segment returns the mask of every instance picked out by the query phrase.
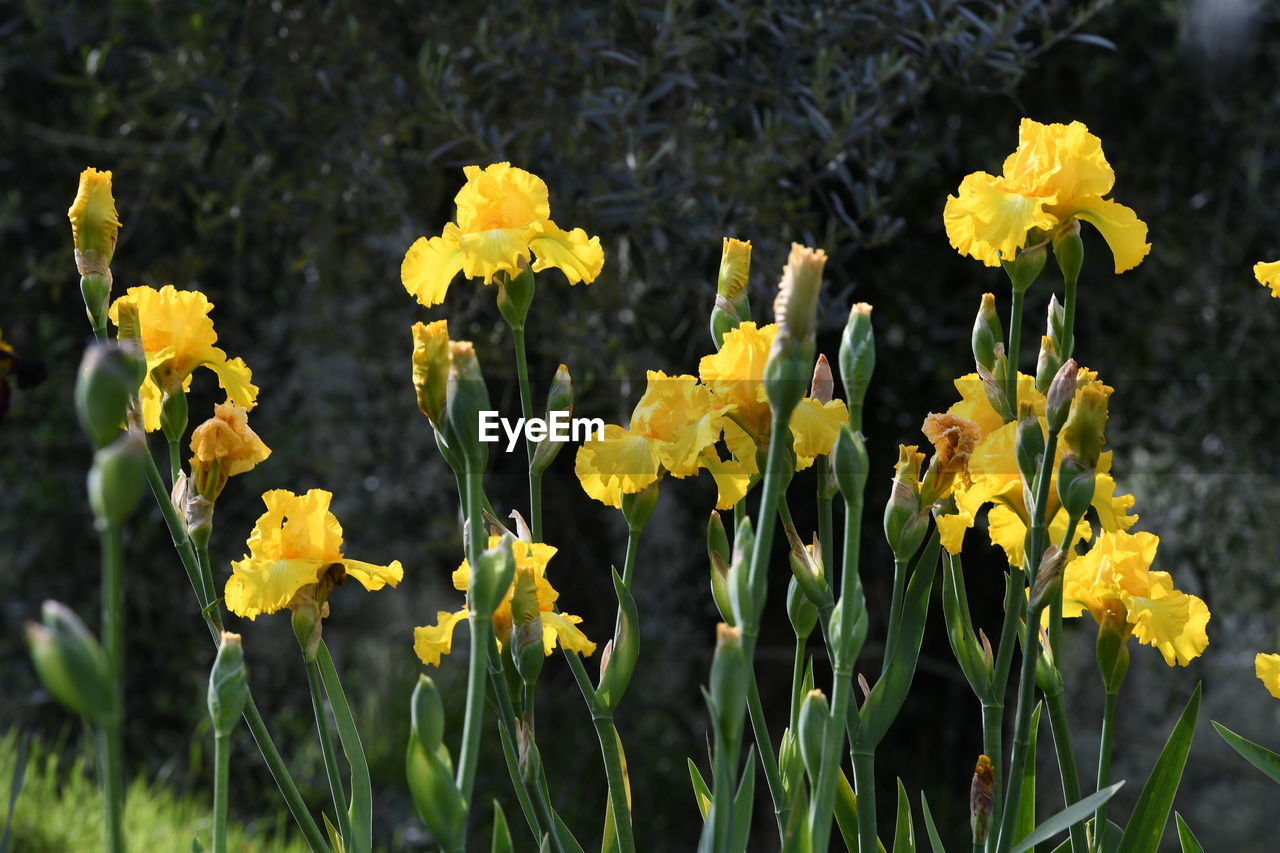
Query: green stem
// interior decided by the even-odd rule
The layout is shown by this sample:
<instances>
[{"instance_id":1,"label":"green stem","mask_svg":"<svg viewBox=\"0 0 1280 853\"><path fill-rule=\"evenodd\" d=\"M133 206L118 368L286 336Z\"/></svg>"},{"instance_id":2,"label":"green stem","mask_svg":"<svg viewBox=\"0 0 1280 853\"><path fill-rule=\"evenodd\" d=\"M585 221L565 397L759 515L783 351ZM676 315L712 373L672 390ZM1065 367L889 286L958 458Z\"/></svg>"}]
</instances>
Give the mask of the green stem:
<instances>
[{"instance_id":1,"label":"green stem","mask_svg":"<svg viewBox=\"0 0 1280 853\"><path fill-rule=\"evenodd\" d=\"M215 735L214 748L214 784L213 807L212 853L227 853L227 836L230 740L230 735Z\"/></svg>"},{"instance_id":2,"label":"green stem","mask_svg":"<svg viewBox=\"0 0 1280 853\"><path fill-rule=\"evenodd\" d=\"M717 724L714 733L715 746L713 756L713 764L712 797L710 819L713 843L710 849L714 853L729 853L732 839L732 807L736 757L733 753L733 745Z\"/></svg>"},{"instance_id":3,"label":"green stem","mask_svg":"<svg viewBox=\"0 0 1280 853\"><path fill-rule=\"evenodd\" d=\"M170 471L170 486L176 483L182 470L180 457L181 451L179 440L178 438L169 438L167 442L168 446L168 451Z\"/></svg>"},{"instance_id":4,"label":"green stem","mask_svg":"<svg viewBox=\"0 0 1280 853\"><path fill-rule=\"evenodd\" d=\"M825 495L824 491L829 475L830 462L827 456L820 456L817 461L818 493L817 497L818 517L818 535L823 563L829 579L831 578L835 561L834 554L834 528L833 495Z\"/></svg>"},{"instance_id":5,"label":"green stem","mask_svg":"<svg viewBox=\"0 0 1280 853\"><path fill-rule=\"evenodd\" d=\"M624 585L630 588L632 583L638 549L639 540L643 527L631 527L628 531L628 537L626 547L622 577Z\"/></svg>"},{"instance_id":6,"label":"green stem","mask_svg":"<svg viewBox=\"0 0 1280 853\"><path fill-rule=\"evenodd\" d=\"M313 853L327 853L330 847L302 798L285 764L268 731L254 700L250 694L243 715L261 754L292 816L302 832Z\"/></svg>"},{"instance_id":7,"label":"green stem","mask_svg":"<svg viewBox=\"0 0 1280 853\"><path fill-rule=\"evenodd\" d=\"M1010 405L1012 415L1016 420L1018 409L1018 389L1017 382L1020 357L1020 341L1023 316L1024 293L1013 289L1011 304L1009 336L1007 358L1007 373L1005 381L1006 397Z\"/></svg>"},{"instance_id":8,"label":"green stem","mask_svg":"<svg viewBox=\"0 0 1280 853\"><path fill-rule=\"evenodd\" d=\"M504 756L510 774L513 789L534 839L535 844L540 843L544 831L541 826L528 792L520 776L518 765L518 758L511 735L505 725L499 725L499 733Z\"/></svg>"},{"instance_id":9,"label":"green stem","mask_svg":"<svg viewBox=\"0 0 1280 853\"><path fill-rule=\"evenodd\" d=\"M1002 759L1003 745L1003 724L1004 704L982 702L981 715L983 738L983 751L988 757L994 769L993 800L991 824L998 827L1001 817L1002 796L1001 783L1003 779Z\"/></svg>"},{"instance_id":10,"label":"green stem","mask_svg":"<svg viewBox=\"0 0 1280 853\"><path fill-rule=\"evenodd\" d=\"M1077 767L1072 746L1063 692L1059 690L1045 694L1062 783L1065 807L1069 807L1081 799L1081 792ZM1088 845L1083 823L1072 824L1070 831L1072 853L1088 853Z\"/></svg>"},{"instance_id":11,"label":"green stem","mask_svg":"<svg viewBox=\"0 0 1280 853\"><path fill-rule=\"evenodd\" d=\"M1072 356L1074 349L1074 329L1076 310L1077 280L1066 280L1064 298L1064 340L1063 344L1064 352L1060 355L1064 361Z\"/></svg>"},{"instance_id":12,"label":"green stem","mask_svg":"<svg viewBox=\"0 0 1280 853\"><path fill-rule=\"evenodd\" d=\"M790 811L790 801L784 790L777 759L777 755L770 736L754 668L748 670L749 675L747 697L749 714L759 754L772 800L780 834L785 833ZM741 749L737 744L735 754Z\"/></svg>"},{"instance_id":13,"label":"green stem","mask_svg":"<svg viewBox=\"0 0 1280 853\"><path fill-rule=\"evenodd\" d=\"M898 637L906 580L909 568L908 559L895 559L895 565L888 625L885 648L882 658L882 676L887 670L890 662L893 658Z\"/></svg>"},{"instance_id":14,"label":"green stem","mask_svg":"<svg viewBox=\"0 0 1280 853\"><path fill-rule=\"evenodd\" d=\"M619 846L623 853L634 853L635 848L629 801L626 790L625 776L618 747L618 738L611 714L601 714L594 718L595 725L599 738L605 765L610 800Z\"/></svg>"},{"instance_id":15,"label":"green stem","mask_svg":"<svg viewBox=\"0 0 1280 853\"><path fill-rule=\"evenodd\" d=\"M860 594L860 540L863 505L863 494L846 495L845 549L841 576L839 645L833 651L833 689L831 714L826 727L819 776L811 801L809 817L809 828L813 850L827 850L834 805L837 776L844 748L845 723L854 700L852 636L854 632L855 600ZM872 834L874 838L874 818L871 818Z\"/></svg>"},{"instance_id":16,"label":"green stem","mask_svg":"<svg viewBox=\"0 0 1280 853\"><path fill-rule=\"evenodd\" d=\"M1096 790L1102 790L1110 784L1110 770L1114 721L1119 691L1106 693L1100 742ZM1106 802L1097 808L1094 823L1094 849L1102 850L1102 840L1105 836L1106 816Z\"/></svg>"},{"instance_id":17,"label":"green stem","mask_svg":"<svg viewBox=\"0 0 1280 853\"><path fill-rule=\"evenodd\" d=\"M876 832L876 807L874 777L874 752L854 751L853 756L854 782L857 799L858 831L858 853L877 853L878 847Z\"/></svg>"},{"instance_id":18,"label":"green stem","mask_svg":"<svg viewBox=\"0 0 1280 853\"><path fill-rule=\"evenodd\" d=\"M196 546L197 563L204 592L204 609L209 609L216 604L219 598L213 576L207 541ZM221 620L220 607L217 613L219 623Z\"/></svg>"},{"instance_id":19,"label":"green stem","mask_svg":"<svg viewBox=\"0 0 1280 853\"><path fill-rule=\"evenodd\" d=\"M806 658L807 636L796 635L792 677L789 725L793 732L798 731L798 717L801 702L803 698L801 694Z\"/></svg>"},{"instance_id":20,"label":"green stem","mask_svg":"<svg viewBox=\"0 0 1280 853\"><path fill-rule=\"evenodd\" d=\"M456 780L465 803L470 807L477 767L480 738L483 721L486 686L485 648L489 641L492 626L489 618L481 617L473 612L469 619L471 631L471 647L469 665L467 694L462 741L462 752Z\"/></svg>"},{"instance_id":21,"label":"green stem","mask_svg":"<svg viewBox=\"0 0 1280 853\"><path fill-rule=\"evenodd\" d=\"M996 846L997 853L1004 853L1012 848L1021 789L1025 773L1026 757L1030 742L1029 724L1035 693L1035 668L1040 643L1036 634L1037 613L1029 610L1026 622L1013 743L1004 800L1006 807L1003 811Z\"/></svg>"},{"instance_id":22,"label":"green stem","mask_svg":"<svg viewBox=\"0 0 1280 853\"><path fill-rule=\"evenodd\" d=\"M105 723L99 740L100 758L103 767L104 795L108 848L113 853L122 853L125 848L123 813L125 802L125 776L123 762L124 670L124 636L123 543L121 530L112 524L101 529L102 567L102 626L104 646L110 680L113 705L109 722Z\"/></svg>"},{"instance_id":23,"label":"green stem","mask_svg":"<svg viewBox=\"0 0 1280 853\"><path fill-rule=\"evenodd\" d=\"M306 674L322 756L339 830L344 840L349 840L352 836L352 829L347 809L347 800L341 777L328 719L325 710L322 684L318 662L312 660L305 663Z\"/></svg>"},{"instance_id":24,"label":"green stem","mask_svg":"<svg viewBox=\"0 0 1280 853\"><path fill-rule=\"evenodd\" d=\"M352 794L350 808L352 838L345 844L354 853L372 853L372 797L370 777L363 746L347 699L326 644L321 640L317 656L320 673L329 701L341 744L351 772Z\"/></svg>"},{"instance_id":25,"label":"green stem","mask_svg":"<svg viewBox=\"0 0 1280 853\"><path fill-rule=\"evenodd\" d=\"M169 491L164 484L154 457L148 452L147 457L146 476L156 502L161 511L173 545L188 576L201 611L207 622L215 643L219 641L221 629L221 619L212 620L197 557L185 529L184 524L173 505Z\"/></svg>"},{"instance_id":26,"label":"green stem","mask_svg":"<svg viewBox=\"0 0 1280 853\"><path fill-rule=\"evenodd\" d=\"M514 343L522 416L527 419L531 416L533 409L531 386L529 378L525 340L525 332L523 328L511 328ZM532 441L526 439L526 450L529 467L530 527L535 541L541 541L542 516L541 509L541 477L533 472L532 465L536 447Z\"/></svg>"}]
</instances>

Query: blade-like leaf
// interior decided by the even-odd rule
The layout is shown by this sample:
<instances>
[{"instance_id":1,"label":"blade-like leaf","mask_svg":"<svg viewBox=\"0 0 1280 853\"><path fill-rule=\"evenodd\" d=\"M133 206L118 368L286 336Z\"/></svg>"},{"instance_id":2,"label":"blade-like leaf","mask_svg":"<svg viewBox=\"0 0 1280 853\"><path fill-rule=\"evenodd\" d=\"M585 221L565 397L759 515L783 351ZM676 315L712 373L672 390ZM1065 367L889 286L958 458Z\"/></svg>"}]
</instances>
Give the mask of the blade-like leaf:
<instances>
[{"instance_id":1,"label":"blade-like leaf","mask_svg":"<svg viewBox=\"0 0 1280 853\"><path fill-rule=\"evenodd\" d=\"M322 812L322 816L325 828L329 836L331 847L331 853L344 853L344 840L339 830L334 824L327 814Z\"/></svg>"},{"instance_id":2,"label":"blade-like leaf","mask_svg":"<svg viewBox=\"0 0 1280 853\"><path fill-rule=\"evenodd\" d=\"M24 786L26 768L28 761L30 740L29 735L22 737L19 743L13 774L11 779L7 813L4 832L0 839L0 853L8 853L10 847L13 818L18 798Z\"/></svg>"},{"instance_id":3,"label":"blade-like leaf","mask_svg":"<svg viewBox=\"0 0 1280 853\"><path fill-rule=\"evenodd\" d=\"M1204 853L1203 848L1194 835L1191 830L1182 817L1180 813L1175 812L1175 820L1178 832L1182 853Z\"/></svg>"},{"instance_id":4,"label":"blade-like leaf","mask_svg":"<svg viewBox=\"0 0 1280 853\"><path fill-rule=\"evenodd\" d=\"M491 848L491 853L513 853L513 844L506 818L499 802L495 798L493 802L494 812L494 818Z\"/></svg>"},{"instance_id":5,"label":"blade-like leaf","mask_svg":"<svg viewBox=\"0 0 1280 853\"><path fill-rule=\"evenodd\" d=\"M921 792L921 799L922 811L927 833L931 847L932 853L946 853L945 847L942 842L931 813L927 798L923 792Z\"/></svg>"},{"instance_id":6,"label":"blade-like leaf","mask_svg":"<svg viewBox=\"0 0 1280 853\"><path fill-rule=\"evenodd\" d=\"M747 850L754 799L755 769L754 745L749 750L740 784L733 802L733 811L732 850Z\"/></svg>"},{"instance_id":7,"label":"blade-like leaf","mask_svg":"<svg viewBox=\"0 0 1280 853\"><path fill-rule=\"evenodd\" d=\"M198 836L193 836L191 853L207 853L207 850L200 840ZM7 833L5 839L0 839L0 850L4 850L7 849Z\"/></svg>"},{"instance_id":8,"label":"blade-like leaf","mask_svg":"<svg viewBox=\"0 0 1280 853\"><path fill-rule=\"evenodd\" d=\"M1238 753L1255 767L1274 781L1280 782L1280 755L1260 745L1246 739L1214 721L1212 724L1222 738Z\"/></svg>"},{"instance_id":9,"label":"blade-like leaf","mask_svg":"<svg viewBox=\"0 0 1280 853\"><path fill-rule=\"evenodd\" d=\"M893 848L893 853L915 853L914 821L911 806L902 781L898 779L898 791L897 816Z\"/></svg>"},{"instance_id":10,"label":"blade-like leaf","mask_svg":"<svg viewBox=\"0 0 1280 853\"><path fill-rule=\"evenodd\" d=\"M1015 846L1012 853L1025 853L1036 845L1070 829L1073 825L1091 817L1098 807L1107 801L1125 784L1121 781L1099 791L1062 810L1044 821L1034 831Z\"/></svg>"},{"instance_id":11,"label":"blade-like leaf","mask_svg":"<svg viewBox=\"0 0 1280 853\"><path fill-rule=\"evenodd\" d=\"M1108 820L1105 833L1103 839L1100 853L1115 853L1123 833L1123 829L1112 821ZM1053 853L1068 853L1072 850L1070 837L1061 843L1058 847L1054 848Z\"/></svg>"},{"instance_id":12,"label":"blade-like leaf","mask_svg":"<svg viewBox=\"0 0 1280 853\"><path fill-rule=\"evenodd\" d=\"M1016 817L1014 839L1016 841L1029 836L1035 827L1036 793L1036 757L1038 738L1038 730L1043 703L1037 703L1031 717L1028 729L1029 735L1025 769L1019 799L1018 813Z\"/></svg>"},{"instance_id":13,"label":"blade-like leaf","mask_svg":"<svg viewBox=\"0 0 1280 853\"><path fill-rule=\"evenodd\" d=\"M1156 853L1162 837L1183 772L1194 734L1201 696L1201 687L1198 683L1192 696L1170 735L1142 791L1127 825L1119 847L1120 853Z\"/></svg>"},{"instance_id":14,"label":"blade-like leaf","mask_svg":"<svg viewBox=\"0 0 1280 853\"><path fill-rule=\"evenodd\" d=\"M857 735L859 745L875 746L882 740L905 700L914 676L928 610L932 585L939 564L940 542L936 529L916 563L906 590L899 627L900 635L893 648L892 657L881 678L877 681L863 707L861 714L861 724Z\"/></svg>"},{"instance_id":15,"label":"blade-like leaf","mask_svg":"<svg viewBox=\"0 0 1280 853\"><path fill-rule=\"evenodd\" d=\"M696 765L691 759L687 759L690 776L696 802L703 820L706 820L711 800L711 792Z\"/></svg>"},{"instance_id":16,"label":"blade-like leaf","mask_svg":"<svg viewBox=\"0 0 1280 853\"><path fill-rule=\"evenodd\" d=\"M845 773L841 768L839 775L834 806L835 818L847 850L856 850L858 845L857 798Z\"/></svg>"}]
</instances>

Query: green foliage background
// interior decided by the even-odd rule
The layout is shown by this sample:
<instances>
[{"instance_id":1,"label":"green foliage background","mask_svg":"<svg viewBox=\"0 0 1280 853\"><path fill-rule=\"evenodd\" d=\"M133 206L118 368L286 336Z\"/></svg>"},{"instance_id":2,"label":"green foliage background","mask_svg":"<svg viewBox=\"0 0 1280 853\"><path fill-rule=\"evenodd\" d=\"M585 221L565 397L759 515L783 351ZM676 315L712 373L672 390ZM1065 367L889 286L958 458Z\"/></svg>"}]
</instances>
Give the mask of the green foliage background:
<instances>
[{"instance_id":1,"label":"green foliage background","mask_svg":"<svg viewBox=\"0 0 1280 853\"><path fill-rule=\"evenodd\" d=\"M755 305L761 319L790 240L822 246L831 254L822 346L832 354L851 299L874 303L880 366L868 408L874 504L884 499L896 442L917 443L919 422L954 399L948 380L969 369L968 329L981 292L1004 292L1002 276L952 252L941 227L941 205L967 171L995 171L1016 142L1017 119L1081 120L1102 137L1118 178L1115 195L1150 223L1153 254L1137 271L1115 278L1097 236L1090 234L1077 337L1080 357L1117 387L1109 433L1121 485L1137 493L1143 528L1162 535L1160 563L1214 610L1209 652L1186 671L1169 672L1154 651L1134 648L1113 776L1141 780L1196 678L1206 681L1206 713L1178 805L1209 849L1255 849L1271 828L1271 790L1207 731L1209 716L1266 743L1280 708L1252 677L1252 652L1280 647L1277 613L1277 354L1280 310L1250 278L1255 259L1280 257L1277 12L1252 3L875 0L848 4L691 2L422 4L149 2L83 3L23 2L0 11L0 328L24 356L46 363L49 381L16 397L0 438L0 723L57 735L69 721L38 688L21 648L19 627L50 596L94 617L98 562L82 485L90 454L73 421L70 384L87 336L64 215L85 164L113 170L123 230L114 268L117 290L143 282L208 292L224 348L249 362L263 391L253 424L275 451L269 463L232 483L219 506L213 549L217 565L239 556L265 488L330 488L353 557L405 562L406 583L395 593L338 592L327 633L365 726L378 794L380 841L390 849L421 849L427 841L400 779L408 693L417 670L410 630L459 602L447 579L460 554L452 485L409 388L410 322L447 315L454 336L475 339L499 405L517 410L507 343L489 290L459 280L442 311L420 310L397 280L403 249L450 218L461 165L509 159L548 180L556 221L600 234L609 260L599 282L571 290L553 273L542 277L530 333L535 381L545 384L560 361L573 371L580 413L623 422L642 389L645 368L690 372L710 346L705 326L722 235L753 240ZM620 717L645 849L687 849L698 820L683 764L704 757L706 719L696 686L706 678L714 621L701 538L713 491L708 480L666 485L637 570L644 656ZM135 769L201 796L208 773L202 689L212 657L157 515L140 512L129 537L129 752ZM980 744L977 707L954 666L935 613L913 695L881 754L881 767L927 795L949 838L965 837L968 777ZM622 559L620 520L581 494L566 450L547 479L547 530L565 603L601 638L612 621L607 566ZM592 734L570 675L553 660L544 671L537 731L558 806L587 841L599 829L603 788ZM317 806L325 790L295 645L283 618L244 626L254 690ZM1072 631L1073 710L1084 774L1090 774L1101 698L1091 660L1092 627ZM768 705L786 701L790 635L780 608L758 654ZM275 808L269 781L246 740L240 747L233 807L246 819ZM976 617L994 634L1000 582L997 555L968 567ZM499 509L524 507L519 464L498 465L489 489ZM887 558L870 528L867 581L873 605L886 599ZM466 674L455 659L438 672L445 695L460 701ZM480 785L507 796L495 748ZM192 419L213 404L211 381L197 382ZM1048 287L1031 293L1028 316L1041 318ZM757 809L761 850L769 847L765 808ZM1043 801L1057 797L1047 764Z\"/></svg>"}]
</instances>

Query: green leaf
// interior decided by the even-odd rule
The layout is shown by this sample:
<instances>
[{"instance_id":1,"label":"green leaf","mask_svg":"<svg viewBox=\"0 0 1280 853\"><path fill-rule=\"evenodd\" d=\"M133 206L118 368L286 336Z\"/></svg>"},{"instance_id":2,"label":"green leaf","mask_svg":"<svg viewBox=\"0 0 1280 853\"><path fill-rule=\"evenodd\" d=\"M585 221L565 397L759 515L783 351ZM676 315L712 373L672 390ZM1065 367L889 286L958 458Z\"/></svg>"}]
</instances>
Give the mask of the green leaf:
<instances>
[{"instance_id":1,"label":"green leaf","mask_svg":"<svg viewBox=\"0 0 1280 853\"><path fill-rule=\"evenodd\" d=\"M904 598L899 626L900 635L897 642L893 644L893 654L882 676L876 683L862 708L860 725L856 741L864 747L877 745L887 732L905 700L914 676L923 634L933 581L939 562L940 542L936 529L915 564Z\"/></svg>"},{"instance_id":2,"label":"green leaf","mask_svg":"<svg viewBox=\"0 0 1280 853\"><path fill-rule=\"evenodd\" d=\"M1280 782L1280 755L1260 745L1246 739L1214 721L1212 724L1219 734L1226 742L1231 747L1254 766L1274 781Z\"/></svg>"},{"instance_id":3,"label":"green leaf","mask_svg":"<svg viewBox=\"0 0 1280 853\"><path fill-rule=\"evenodd\" d=\"M491 853L513 853L513 844L506 818L499 802L495 798L493 802L494 812L494 818L491 848Z\"/></svg>"},{"instance_id":4,"label":"green leaf","mask_svg":"<svg viewBox=\"0 0 1280 853\"><path fill-rule=\"evenodd\" d=\"M1029 741L1026 757L1026 764L1019 799L1018 811L1013 838L1016 841L1029 836L1035 827L1036 795L1036 757L1038 738L1038 730L1043 703L1037 703L1029 723Z\"/></svg>"},{"instance_id":5,"label":"green leaf","mask_svg":"<svg viewBox=\"0 0 1280 853\"><path fill-rule=\"evenodd\" d=\"M711 792L696 765L691 758L687 760L692 785L695 796L695 800L703 820L706 820L712 796Z\"/></svg>"},{"instance_id":6,"label":"green leaf","mask_svg":"<svg viewBox=\"0 0 1280 853\"><path fill-rule=\"evenodd\" d=\"M1112 821L1108 819L1105 833L1102 842L1101 853L1115 853L1124 830ZM1068 853L1072 850L1070 837L1055 848L1053 853Z\"/></svg>"},{"instance_id":7,"label":"green leaf","mask_svg":"<svg viewBox=\"0 0 1280 853\"><path fill-rule=\"evenodd\" d=\"M733 850L747 850L754 801L755 771L754 744L749 749L745 766L738 790L733 801L733 826L731 835Z\"/></svg>"},{"instance_id":8,"label":"green leaf","mask_svg":"<svg viewBox=\"0 0 1280 853\"><path fill-rule=\"evenodd\" d=\"M1160 843L1183 772L1192 741L1201 697L1201 685L1197 684L1192 696L1170 735L1143 789L1123 835L1119 849L1120 853L1155 853Z\"/></svg>"},{"instance_id":9,"label":"green leaf","mask_svg":"<svg viewBox=\"0 0 1280 853\"><path fill-rule=\"evenodd\" d=\"M1182 853L1204 853L1203 848L1194 835L1191 830L1182 817L1180 813L1175 812L1175 821L1178 832Z\"/></svg>"},{"instance_id":10,"label":"green leaf","mask_svg":"<svg viewBox=\"0 0 1280 853\"><path fill-rule=\"evenodd\" d=\"M350 815L353 837L349 840L353 853L372 853L372 795L369 771L362 743L347 699L326 644L321 641L317 658L322 679L339 736L339 740L351 772L351 796Z\"/></svg>"},{"instance_id":11,"label":"green leaf","mask_svg":"<svg viewBox=\"0 0 1280 853\"><path fill-rule=\"evenodd\" d=\"M344 853L344 840L340 831L332 822L327 813L322 812L322 818L330 841L332 853Z\"/></svg>"},{"instance_id":12,"label":"green leaf","mask_svg":"<svg viewBox=\"0 0 1280 853\"><path fill-rule=\"evenodd\" d=\"M570 853L585 853L585 852L559 814L553 811L552 815L555 825L558 839L561 845Z\"/></svg>"},{"instance_id":13,"label":"green leaf","mask_svg":"<svg viewBox=\"0 0 1280 853\"><path fill-rule=\"evenodd\" d=\"M198 836L193 836L192 843L191 853L207 853L207 849L200 840ZM0 851L7 850L7 832L4 839L0 839Z\"/></svg>"},{"instance_id":14,"label":"green leaf","mask_svg":"<svg viewBox=\"0 0 1280 853\"><path fill-rule=\"evenodd\" d=\"M0 837L0 853L9 853L13 820L17 800L24 786L26 769L29 757L30 737L24 734L19 743L10 789L7 813L4 833Z\"/></svg>"},{"instance_id":15,"label":"green leaf","mask_svg":"<svg viewBox=\"0 0 1280 853\"><path fill-rule=\"evenodd\" d=\"M925 794L921 791L921 803L923 816L932 853L946 853L945 847L941 840L933 819Z\"/></svg>"},{"instance_id":16,"label":"green leaf","mask_svg":"<svg viewBox=\"0 0 1280 853\"><path fill-rule=\"evenodd\" d=\"M856 851L858 844L857 798L843 769L840 769L834 805L835 818L846 849Z\"/></svg>"},{"instance_id":17,"label":"green leaf","mask_svg":"<svg viewBox=\"0 0 1280 853\"><path fill-rule=\"evenodd\" d=\"M1070 829L1075 824L1092 817L1097 808L1109 800L1125 783L1120 781L1089 796L1066 808L1047 819L1014 847L1012 853L1023 853L1032 849L1036 845Z\"/></svg>"},{"instance_id":18,"label":"green leaf","mask_svg":"<svg viewBox=\"0 0 1280 853\"><path fill-rule=\"evenodd\" d=\"M904 786L900 778L897 781L898 794L897 803L897 816L892 853L915 853L914 821L911 806Z\"/></svg>"}]
</instances>

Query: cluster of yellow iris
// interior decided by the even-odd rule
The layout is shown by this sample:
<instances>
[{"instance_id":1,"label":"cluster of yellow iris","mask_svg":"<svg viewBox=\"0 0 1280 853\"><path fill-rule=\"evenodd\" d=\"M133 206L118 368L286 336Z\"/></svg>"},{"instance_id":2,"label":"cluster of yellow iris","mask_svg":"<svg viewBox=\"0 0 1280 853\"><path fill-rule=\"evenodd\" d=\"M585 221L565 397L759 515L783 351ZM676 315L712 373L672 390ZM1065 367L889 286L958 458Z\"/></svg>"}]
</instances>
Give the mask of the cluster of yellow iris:
<instances>
[{"instance_id":1,"label":"cluster of yellow iris","mask_svg":"<svg viewBox=\"0 0 1280 853\"><path fill-rule=\"evenodd\" d=\"M1025 565L1036 514L1053 543L1061 542L1061 616L1076 617L1088 611L1100 626L1158 649L1168 665L1186 665L1205 651L1210 614L1204 600L1175 588L1171 574L1153 569L1159 537L1135 531L1134 496L1119 494L1104 433L1111 388L1092 371L1059 358L1044 377L1008 372L1006 390L979 357L979 370L954 381L960 399L944 413L929 414L921 428L934 453L927 467L918 446L901 445L894 471L894 492L909 497L913 513L936 521L941 548L955 556L982 515L990 540L1016 569ZM784 324L757 325L745 309L751 243L725 238L713 326L717 351L701 358L696 375L652 371L626 426L613 424L578 448L574 469L586 494L612 508L656 486L665 476L688 478L706 469L717 486L716 509L738 508L762 476L775 418L766 389L766 369ZM1045 124L1023 119L1017 146L998 175L975 171L947 201L943 218L951 245L988 266L1007 264L1078 230L1078 220L1094 225L1110 247L1116 273L1137 267L1148 253L1147 227L1130 208L1107 198L1116 179L1098 140L1082 123ZM251 470L272 453L247 422L260 394L248 364L220 349L207 297L170 286L130 288L102 313L144 354L146 371L131 420L148 432L170 428L179 411L185 431L185 396L199 367L212 370L227 399L191 435L190 479L175 466L174 502L189 514L192 494L212 505L230 477ZM571 284L594 282L605 265L599 238L552 221L547 184L526 170L501 163L465 168L466 181L455 197L456 215L437 236L416 239L405 255L400 272L405 290L427 308L440 305L457 274L505 289L530 273L559 268ZM223 592L228 609L244 618L310 606L325 616L329 589L350 576L370 591L400 584L402 564L379 565L346 558L330 492L315 488L301 495L278 489L261 495L266 508L247 539L247 554L233 562ZM490 618L499 650L513 643L513 631L533 623L546 656L557 647L585 657L597 649L579 627L582 618L561 612L547 569L557 548L535 539L521 519L518 539L492 534L489 549L509 546L515 572L494 608L475 610L481 626ZM451 465L460 470L448 439L450 395L459 378L479 374L473 345L450 339L446 319L413 325L413 385ZM86 169L69 213L91 318L98 327L91 294L110 292L110 259L120 225L111 193L111 173ZM851 417L848 404L834 397L831 369L819 355L810 388L789 417L786 468L800 471L831 454ZM422 663L437 666L450 651L456 625L471 616L472 564L465 559L451 578L468 599L458 610L438 610L436 624L414 629L414 649ZM1057 436L1063 439L1043 468L1050 480L1034 506L1020 444L1027 432ZM1255 672L1272 693L1280 698L1280 654L1258 654ZM794 246L779 289L804 264L822 270L823 253ZM1088 500L1065 507L1066 471L1088 472ZM1280 298L1279 262L1257 264L1254 275ZM1048 379L1065 370L1067 391L1056 402ZM1049 334L1042 341L1042 360L1053 352L1064 344Z\"/></svg>"}]
</instances>

